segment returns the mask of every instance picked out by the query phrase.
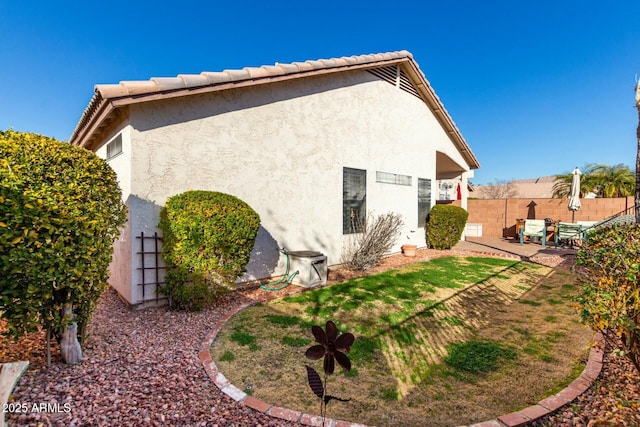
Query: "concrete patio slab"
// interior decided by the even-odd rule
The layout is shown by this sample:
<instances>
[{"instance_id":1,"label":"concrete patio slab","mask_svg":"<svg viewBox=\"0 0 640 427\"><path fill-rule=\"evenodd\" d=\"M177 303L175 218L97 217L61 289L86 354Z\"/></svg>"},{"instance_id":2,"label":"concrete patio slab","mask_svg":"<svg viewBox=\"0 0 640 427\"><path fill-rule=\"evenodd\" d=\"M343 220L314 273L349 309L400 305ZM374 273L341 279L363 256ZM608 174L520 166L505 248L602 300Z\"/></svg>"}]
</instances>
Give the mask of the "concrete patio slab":
<instances>
[{"instance_id":1,"label":"concrete patio slab","mask_svg":"<svg viewBox=\"0 0 640 427\"><path fill-rule=\"evenodd\" d=\"M465 241L460 241L453 249L466 250L487 253L494 253L502 255L510 255L528 258L539 256L570 256L575 255L577 249L565 248L559 247L555 248L553 242L547 242L547 246L543 248L540 243L526 242L521 246L518 239L491 237L467 237Z\"/></svg>"}]
</instances>

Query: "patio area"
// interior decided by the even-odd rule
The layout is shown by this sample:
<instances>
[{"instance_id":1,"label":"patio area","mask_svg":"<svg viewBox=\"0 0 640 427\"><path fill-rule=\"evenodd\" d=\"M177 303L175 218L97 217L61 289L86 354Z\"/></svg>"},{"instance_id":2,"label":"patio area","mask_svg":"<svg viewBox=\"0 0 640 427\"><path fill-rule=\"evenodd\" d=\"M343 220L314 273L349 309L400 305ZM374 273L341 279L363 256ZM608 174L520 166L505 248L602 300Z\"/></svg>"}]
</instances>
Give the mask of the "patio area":
<instances>
[{"instance_id":1,"label":"patio area","mask_svg":"<svg viewBox=\"0 0 640 427\"><path fill-rule=\"evenodd\" d=\"M453 249L486 253L494 253L502 255L507 254L527 258L531 258L548 256L561 257L571 256L575 255L577 249L558 247L554 247L553 241L547 242L546 247L542 248L541 243L531 242L526 242L522 246L517 238L481 237L467 237L465 241L460 241Z\"/></svg>"}]
</instances>

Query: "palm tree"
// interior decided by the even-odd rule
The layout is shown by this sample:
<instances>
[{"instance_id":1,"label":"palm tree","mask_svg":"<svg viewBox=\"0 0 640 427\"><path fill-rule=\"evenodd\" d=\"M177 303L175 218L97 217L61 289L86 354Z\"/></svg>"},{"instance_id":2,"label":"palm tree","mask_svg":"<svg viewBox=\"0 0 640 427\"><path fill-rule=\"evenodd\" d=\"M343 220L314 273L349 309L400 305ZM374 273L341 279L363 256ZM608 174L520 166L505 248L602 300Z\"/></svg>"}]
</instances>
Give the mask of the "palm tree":
<instances>
[{"instance_id":1,"label":"palm tree","mask_svg":"<svg viewBox=\"0 0 640 427\"><path fill-rule=\"evenodd\" d=\"M599 197L607 198L616 197L625 197L633 194L636 179L627 166L620 164L612 166L601 164L588 164L583 168L580 189L582 197L591 191ZM553 190L553 197L560 198L565 198L569 196L571 182L573 176L571 172L563 175L557 175Z\"/></svg>"},{"instance_id":2,"label":"palm tree","mask_svg":"<svg viewBox=\"0 0 640 427\"><path fill-rule=\"evenodd\" d=\"M571 182L573 175L572 173L567 173L569 174L556 175L554 184L552 189L553 191L552 198L568 198L570 193L570 188ZM582 187L581 192L582 194Z\"/></svg>"},{"instance_id":3,"label":"palm tree","mask_svg":"<svg viewBox=\"0 0 640 427\"><path fill-rule=\"evenodd\" d=\"M601 197L609 198L614 197L626 197L634 194L635 184L635 177L628 167L622 164L612 166L604 165L597 165L587 178L594 181L592 183L596 190L596 194Z\"/></svg>"},{"instance_id":4,"label":"palm tree","mask_svg":"<svg viewBox=\"0 0 640 427\"><path fill-rule=\"evenodd\" d=\"M556 175L554 185L552 189L553 191L552 197L557 198L568 198L570 194L570 189L573 176L573 172L569 172L561 175ZM581 168L582 175L580 189L581 197L593 191L594 189L591 181L589 177L592 169L598 165L589 164Z\"/></svg>"}]
</instances>

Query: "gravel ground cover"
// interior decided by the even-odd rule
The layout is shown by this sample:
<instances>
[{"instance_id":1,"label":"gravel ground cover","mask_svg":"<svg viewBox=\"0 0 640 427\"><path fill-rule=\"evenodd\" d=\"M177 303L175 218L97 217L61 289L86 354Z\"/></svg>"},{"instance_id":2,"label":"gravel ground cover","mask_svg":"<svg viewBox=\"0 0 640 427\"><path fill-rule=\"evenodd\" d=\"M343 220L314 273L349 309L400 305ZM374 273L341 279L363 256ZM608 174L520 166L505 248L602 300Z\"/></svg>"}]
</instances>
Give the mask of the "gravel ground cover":
<instances>
[{"instance_id":1,"label":"gravel ground cover","mask_svg":"<svg viewBox=\"0 0 640 427\"><path fill-rule=\"evenodd\" d=\"M80 365L68 366L60 363L59 354L54 352L53 367L47 368L44 363L44 340L42 334L30 336L16 343L4 339L0 344L0 362L29 359L32 364L14 390L11 403L27 405L27 413L8 413L6 419L11 426L289 426L297 424L268 417L234 402L218 390L206 374L198 358L200 344L216 322L233 308L248 301L258 301L283 295L299 289L288 289L270 294L256 289L239 291L222 299L217 305L197 313L170 312L163 308L140 311L130 310L111 289L103 295L90 326L90 338L84 345L85 359ZM614 357L607 353L603 372L593 387L566 409L542 421L537 425L578 426L640 426L640 377L623 358ZM469 255L469 252L420 250L416 258L389 256L372 273L438 256ZM532 260L551 266L569 267L574 263L570 257L546 257ZM333 268L330 277L331 283L354 277L355 273ZM58 404L60 412L35 412L32 404Z\"/></svg>"},{"instance_id":2,"label":"gravel ground cover","mask_svg":"<svg viewBox=\"0 0 640 427\"><path fill-rule=\"evenodd\" d=\"M54 354L54 363L47 369L43 357L31 357L32 366L19 381L13 395L13 404L28 404L27 413L6 413L8 425L17 426L289 426L294 424L272 418L237 404L219 391L206 374L198 358L199 347L206 334L229 308L243 302L243 295L237 294L225 298L218 306L196 313L170 312L163 308L140 311L132 311L121 301L113 290L109 290L102 297L91 324L90 337L85 347L85 359L80 365L68 366L60 363L59 354ZM60 413L35 412L31 410L34 403L59 404ZM11 351L5 349L3 360L11 360ZM33 351L43 352L43 339ZM30 343L35 346L37 339L31 339Z\"/></svg>"},{"instance_id":3,"label":"gravel ground cover","mask_svg":"<svg viewBox=\"0 0 640 427\"><path fill-rule=\"evenodd\" d=\"M534 427L548 426L571 427L581 426L596 427L640 427L640 376L631 363L624 357L612 355L611 346L606 347L602 372L591 388L581 395L571 404L551 415L535 423Z\"/></svg>"}]
</instances>

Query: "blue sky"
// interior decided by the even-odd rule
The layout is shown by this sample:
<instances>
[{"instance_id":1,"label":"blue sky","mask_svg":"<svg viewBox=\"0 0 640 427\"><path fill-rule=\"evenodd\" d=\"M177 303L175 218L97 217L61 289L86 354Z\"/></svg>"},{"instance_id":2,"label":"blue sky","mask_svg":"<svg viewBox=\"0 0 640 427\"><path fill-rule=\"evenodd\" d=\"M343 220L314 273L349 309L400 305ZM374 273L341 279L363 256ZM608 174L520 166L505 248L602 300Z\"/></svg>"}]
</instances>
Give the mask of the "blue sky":
<instances>
[{"instance_id":1,"label":"blue sky","mask_svg":"<svg viewBox=\"0 0 640 427\"><path fill-rule=\"evenodd\" d=\"M634 103L635 78L640 72L640 32L637 1L476 1L326 1L320 2L286 1L191 2L136 1L28 1L0 0L0 128L36 132L67 141L98 84L270 64L409 49L482 164L472 181L477 184L558 174L588 163L626 164L634 169L637 143L635 136L638 118Z\"/></svg>"}]
</instances>

